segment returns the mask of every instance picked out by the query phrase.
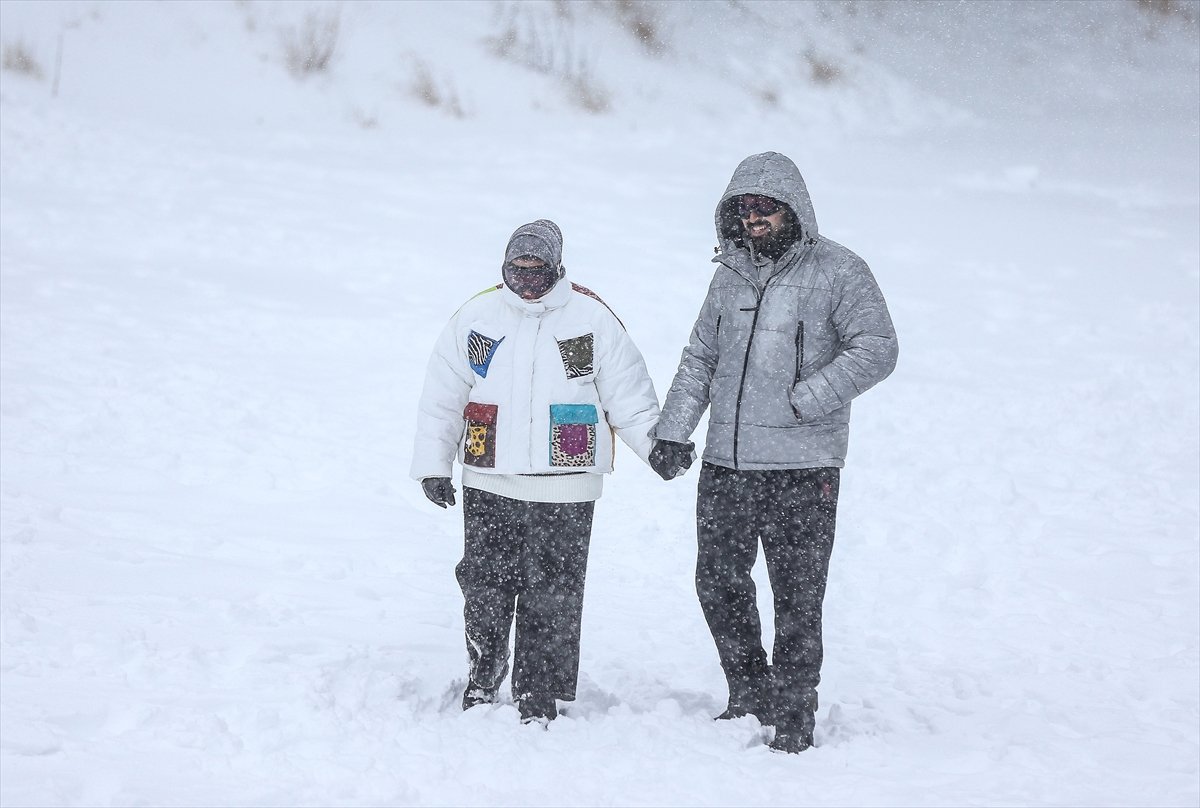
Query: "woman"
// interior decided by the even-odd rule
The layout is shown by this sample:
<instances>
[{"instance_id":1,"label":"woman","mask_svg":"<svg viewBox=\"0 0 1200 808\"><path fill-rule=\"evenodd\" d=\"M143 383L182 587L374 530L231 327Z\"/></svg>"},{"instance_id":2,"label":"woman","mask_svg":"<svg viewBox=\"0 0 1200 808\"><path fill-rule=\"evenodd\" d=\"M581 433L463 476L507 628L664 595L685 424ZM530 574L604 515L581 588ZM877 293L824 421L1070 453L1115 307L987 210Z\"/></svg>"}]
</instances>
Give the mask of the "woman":
<instances>
[{"instance_id":1,"label":"woman","mask_svg":"<svg viewBox=\"0 0 1200 808\"><path fill-rule=\"evenodd\" d=\"M455 456L461 462L464 493L464 555L456 570L463 593L469 676L462 709L497 702L498 688L508 672L508 637L515 615L516 625L511 688L523 722L554 720L559 700L574 700L578 673L582 602L594 504L601 494L604 474L611 473L615 434L646 462L651 445L648 433L659 417L657 398L642 356L613 312L594 292L565 280L561 231L552 221L541 220L519 227L507 243L501 283L475 296L459 309L439 337L429 364L420 401L412 471L430 500L442 507L455 504L451 472Z\"/></svg>"}]
</instances>

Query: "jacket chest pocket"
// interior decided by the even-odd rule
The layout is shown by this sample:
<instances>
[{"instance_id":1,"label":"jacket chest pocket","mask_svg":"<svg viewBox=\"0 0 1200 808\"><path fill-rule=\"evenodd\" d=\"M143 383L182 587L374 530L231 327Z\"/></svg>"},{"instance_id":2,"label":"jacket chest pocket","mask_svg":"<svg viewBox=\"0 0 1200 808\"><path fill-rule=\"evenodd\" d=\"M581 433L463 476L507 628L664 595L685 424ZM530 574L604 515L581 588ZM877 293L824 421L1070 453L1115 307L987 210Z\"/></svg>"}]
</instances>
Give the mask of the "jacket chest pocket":
<instances>
[{"instance_id":1,"label":"jacket chest pocket","mask_svg":"<svg viewBox=\"0 0 1200 808\"><path fill-rule=\"evenodd\" d=\"M727 349L731 350L743 345L749 334L756 327L755 319L758 309L752 300L742 305L733 305L724 307L718 311L714 326L714 331L717 348L719 353L724 354Z\"/></svg>"},{"instance_id":2,"label":"jacket chest pocket","mask_svg":"<svg viewBox=\"0 0 1200 808\"><path fill-rule=\"evenodd\" d=\"M591 378L594 373L594 336L592 332L582 335L565 339L556 339L557 344L565 375L567 379L580 379Z\"/></svg>"},{"instance_id":3,"label":"jacket chest pocket","mask_svg":"<svg viewBox=\"0 0 1200 808\"><path fill-rule=\"evenodd\" d=\"M595 465L598 416L597 408L590 404L556 404L550 406L550 455L549 462L552 467L583 467Z\"/></svg>"},{"instance_id":4,"label":"jacket chest pocket","mask_svg":"<svg viewBox=\"0 0 1200 808\"><path fill-rule=\"evenodd\" d=\"M805 360L805 323L802 319L797 326L795 341L796 343L796 355L794 384L799 382L802 377L802 370Z\"/></svg>"},{"instance_id":5,"label":"jacket chest pocket","mask_svg":"<svg viewBox=\"0 0 1200 808\"><path fill-rule=\"evenodd\" d=\"M814 368L822 366L832 360L837 350L836 334L832 331L828 323L820 318L802 320L797 324L795 336L796 346L796 380L807 377Z\"/></svg>"}]
</instances>

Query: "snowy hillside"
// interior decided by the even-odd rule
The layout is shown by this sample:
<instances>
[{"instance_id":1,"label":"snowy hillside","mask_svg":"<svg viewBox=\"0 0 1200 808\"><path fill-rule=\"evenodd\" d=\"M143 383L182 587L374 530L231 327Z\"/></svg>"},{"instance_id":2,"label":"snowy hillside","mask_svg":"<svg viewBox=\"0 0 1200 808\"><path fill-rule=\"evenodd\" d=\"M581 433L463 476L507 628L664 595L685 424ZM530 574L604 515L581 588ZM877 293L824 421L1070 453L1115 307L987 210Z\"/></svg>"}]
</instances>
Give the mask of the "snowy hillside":
<instances>
[{"instance_id":1,"label":"snowy hillside","mask_svg":"<svg viewBox=\"0 0 1200 808\"><path fill-rule=\"evenodd\" d=\"M0 805L1197 805L1200 797L1200 7L1197 2L954 3L24 2L0 2L0 798ZM897 373L857 402L826 605L826 657L815 748L797 757L770 753L753 718L715 724L725 686L693 589L695 472L668 485L624 451L597 507L585 605L580 699L547 732L519 725L511 702L462 714L461 513L432 507L407 475L418 384L435 335L460 302L498 278L505 239L516 225L544 215L563 226L568 274L606 298L643 351L661 396L669 383L712 271L713 207L739 159L771 148L791 155L805 174L822 231L868 260L890 304L902 349ZM764 617L771 615L764 569L757 570Z\"/></svg>"}]
</instances>

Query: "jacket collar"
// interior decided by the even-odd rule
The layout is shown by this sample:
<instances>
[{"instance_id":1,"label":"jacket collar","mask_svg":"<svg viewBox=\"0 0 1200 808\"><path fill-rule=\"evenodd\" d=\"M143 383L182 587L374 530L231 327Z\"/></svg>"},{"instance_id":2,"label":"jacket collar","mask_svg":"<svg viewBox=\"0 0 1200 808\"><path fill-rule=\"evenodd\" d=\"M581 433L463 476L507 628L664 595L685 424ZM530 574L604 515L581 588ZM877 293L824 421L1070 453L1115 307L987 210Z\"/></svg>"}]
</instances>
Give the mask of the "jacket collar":
<instances>
[{"instance_id":1,"label":"jacket collar","mask_svg":"<svg viewBox=\"0 0 1200 808\"><path fill-rule=\"evenodd\" d=\"M526 301L506 286L502 285L501 295L506 304L528 316L539 316L547 312L564 306L570 299L573 291L571 283L564 275L546 295L535 301Z\"/></svg>"},{"instance_id":2,"label":"jacket collar","mask_svg":"<svg viewBox=\"0 0 1200 808\"><path fill-rule=\"evenodd\" d=\"M798 264L807 252L810 245L807 239L799 239L790 246L778 260L773 262L760 255L756 262L748 247L738 246L731 240L723 240L721 251L711 260L715 263L721 263L760 289L764 288L769 280Z\"/></svg>"}]
</instances>

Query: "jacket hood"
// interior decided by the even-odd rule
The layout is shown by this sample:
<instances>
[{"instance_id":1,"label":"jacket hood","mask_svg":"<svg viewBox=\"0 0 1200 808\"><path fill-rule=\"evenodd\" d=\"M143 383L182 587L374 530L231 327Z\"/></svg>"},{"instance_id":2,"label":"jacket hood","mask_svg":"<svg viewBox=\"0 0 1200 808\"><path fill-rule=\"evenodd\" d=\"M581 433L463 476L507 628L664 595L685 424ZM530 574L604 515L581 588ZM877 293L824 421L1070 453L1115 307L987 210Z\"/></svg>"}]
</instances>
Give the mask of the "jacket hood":
<instances>
[{"instance_id":1,"label":"jacket hood","mask_svg":"<svg viewBox=\"0 0 1200 808\"><path fill-rule=\"evenodd\" d=\"M742 224L736 210L735 198L745 194L758 194L783 201L794 213L800 232L799 241L814 241L818 235L818 227L810 197L800 171L788 157L775 151L748 156L737 167L716 209L715 220L718 241L724 251L733 246L740 246L742 238Z\"/></svg>"},{"instance_id":2,"label":"jacket hood","mask_svg":"<svg viewBox=\"0 0 1200 808\"><path fill-rule=\"evenodd\" d=\"M518 227L511 236L506 249L504 263L506 264L519 257L531 255L541 259L549 266L557 268L562 266L563 237L560 229L552 220L540 219Z\"/></svg>"}]
</instances>

